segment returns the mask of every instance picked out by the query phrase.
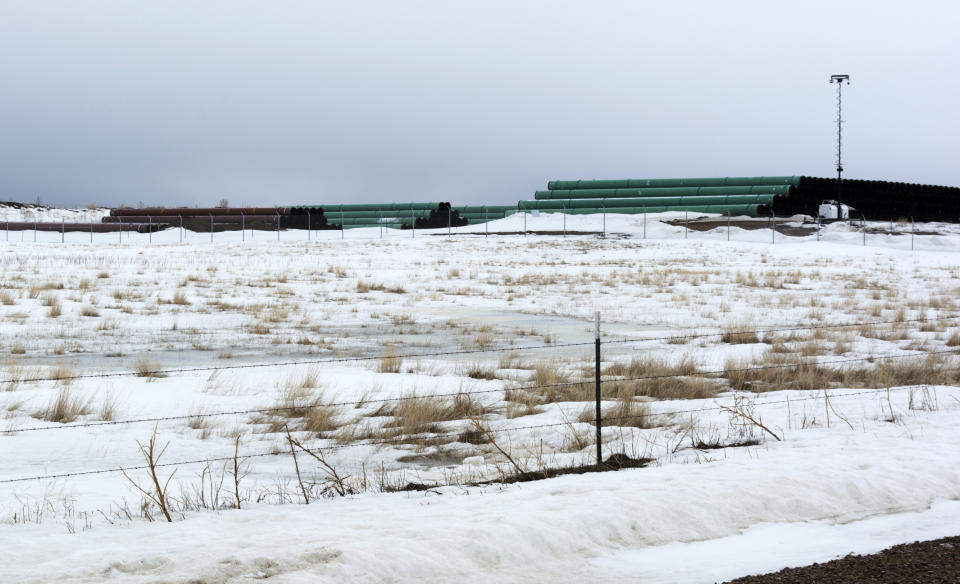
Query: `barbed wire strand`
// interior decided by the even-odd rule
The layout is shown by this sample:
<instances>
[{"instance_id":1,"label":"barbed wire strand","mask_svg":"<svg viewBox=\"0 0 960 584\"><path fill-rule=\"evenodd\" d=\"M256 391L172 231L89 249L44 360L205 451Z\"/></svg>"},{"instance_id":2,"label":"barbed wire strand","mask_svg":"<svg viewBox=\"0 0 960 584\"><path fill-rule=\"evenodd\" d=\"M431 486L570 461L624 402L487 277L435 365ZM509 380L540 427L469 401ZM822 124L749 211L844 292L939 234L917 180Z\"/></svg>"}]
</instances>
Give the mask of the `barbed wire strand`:
<instances>
[{"instance_id":1,"label":"barbed wire strand","mask_svg":"<svg viewBox=\"0 0 960 584\"><path fill-rule=\"evenodd\" d=\"M317 359L291 360L274 362L211 366L103 373L40 377L1 380L0 383L30 383L52 381L68 381L84 379L121 377L158 377L188 373L302 365L312 365L357 362L380 360L386 357L397 359L405 359L500 352L510 352L545 349L593 346L595 341L574 343L554 343L521 347L505 347L422 353ZM857 327L954 320L960 319L959 315L917 319L853 323L838 325L825 325L793 326L784 328L728 331L698 334L630 339L615 339L601 340L601 344L621 344L666 341L688 340L728 335L737 337L770 333Z\"/></svg>"},{"instance_id":2,"label":"barbed wire strand","mask_svg":"<svg viewBox=\"0 0 960 584\"><path fill-rule=\"evenodd\" d=\"M119 466L115 468L72 472L6 479L0 479L0 484L56 479L150 469L151 465L143 465ZM409 444L413 435L402 438L375 439L325 447L317 446L316 450L327 452L362 446L378 446L396 444ZM647 413L635 415L603 418L607 420L617 420L634 419L651 416L666 416L724 410L730 406L717 406ZM833 398L844 398L862 395L871 395L882 396L883 392L903 391L928 387L928 383L890 388L883 388L836 394ZM569 426L575 422L565 421L553 423L519 426L495 429L486 428L485 433L496 434L565 426ZM232 461L235 456L225 456L154 464L152 468L161 468L185 466L196 464ZM763 406L787 403L793 403L823 399L822 395L753 402L752 406ZM270 451L258 452L237 456L237 460L285 455L290 454L280 447ZM468 429L455 432L429 434L425 439L432 439L462 436ZM595 419L576 422L593 425Z\"/></svg>"},{"instance_id":3,"label":"barbed wire strand","mask_svg":"<svg viewBox=\"0 0 960 584\"><path fill-rule=\"evenodd\" d=\"M367 404L397 402L424 399L432 399L476 395L512 391L525 391L587 385L595 383L595 379L583 379L578 381L531 386L501 387L494 389L450 392L418 395L414 394L394 397L319 403L215 412L198 412L190 414L119 420L111 420L52 426L38 426L1 430L0 434L14 434L22 432L34 432L146 423L154 423L183 420L197 420L206 418L237 415L263 414L331 407L360 406ZM914 353L903 355L874 355L858 358L827 361L815 361L811 360L789 363L739 368L729 368L717 370L700 370L679 374L668 374L631 377L620 377L601 379L601 384L631 381L643 381L685 377L705 377L715 375L722 378L732 373L742 373L775 369L785 369L808 366L821 366L922 357L960 353L960 349Z\"/></svg>"}]
</instances>

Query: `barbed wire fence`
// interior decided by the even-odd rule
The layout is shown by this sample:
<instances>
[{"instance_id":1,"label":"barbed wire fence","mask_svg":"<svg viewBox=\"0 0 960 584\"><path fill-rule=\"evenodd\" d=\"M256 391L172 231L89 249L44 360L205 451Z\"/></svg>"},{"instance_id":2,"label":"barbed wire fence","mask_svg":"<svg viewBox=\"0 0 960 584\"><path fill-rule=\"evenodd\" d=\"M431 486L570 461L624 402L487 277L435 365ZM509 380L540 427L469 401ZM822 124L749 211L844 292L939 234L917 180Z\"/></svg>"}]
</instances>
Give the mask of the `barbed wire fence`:
<instances>
[{"instance_id":1,"label":"barbed wire fence","mask_svg":"<svg viewBox=\"0 0 960 584\"><path fill-rule=\"evenodd\" d=\"M493 436L570 427L572 423L594 426L596 431L596 466L602 467L603 429L617 426L641 416L673 416L731 410L730 397L718 396L712 406L659 410L651 413L602 416L601 405L605 400L603 388L618 383L651 381L687 377L719 379L734 375L773 370L795 370L801 367L843 367L853 363L881 364L900 360L943 358L960 354L960 348L897 354L873 354L862 357L835 359L801 359L793 362L744 367L730 367L653 375L627 376L602 375L602 346L700 339L732 334L747 336L888 325L903 326L935 322L952 323L960 317L944 317L837 324L799 325L757 329L636 338L602 339L598 327L593 342L552 343L519 347L513 346L479 349L423 352L394 355L399 359L445 357L502 352L518 353L529 350L549 350L593 346L597 348L594 378L551 384L506 384L497 388L349 400L316 402L279 407L255 408L61 424L41 425L1 430L0 436L84 430L153 423L155 430L162 423L232 416L266 415L292 411L303 413L314 409L402 403L416 400L469 398L513 391L540 393L556 388L578 388L585 392L592 388L595 392L596 415L571 421L521 425L510 425L505 419L501 427L479 426L491 441ZM404 446L424 440L460 439L469 428L455 431L440 431L369 438L340 443L329 437L317 438L304 447L321 452L339 452L360 447ZM268 363L236 364L156 370L145 373L154 376L186 375L196 373L271 367L355 363L382 359L383 355L336 358L276 361ZM75 471L0 478L0 484L9 484L57 480L86 476L122 473L148 469L150 465L114 463L101 468L83 468ZM143 376L143 371L123 371L60 376L52 375L21 379L5 379L0 383L21 382L33 383ZM152 464L152 468L166 468L236 461L238 454L221 453L205 457ZM785 403L824 400L827 388L815 388L816 394L792 399L753 400L752 406L761 408ZM239 453L244 460L295 455L295 451L275 447L268 450ZM843 397L866 395L881 396L883 390L871 389L837 394ZM885 388L885 392L902 392L924 388L924 383Z\"/></svg>"}]
</instances>

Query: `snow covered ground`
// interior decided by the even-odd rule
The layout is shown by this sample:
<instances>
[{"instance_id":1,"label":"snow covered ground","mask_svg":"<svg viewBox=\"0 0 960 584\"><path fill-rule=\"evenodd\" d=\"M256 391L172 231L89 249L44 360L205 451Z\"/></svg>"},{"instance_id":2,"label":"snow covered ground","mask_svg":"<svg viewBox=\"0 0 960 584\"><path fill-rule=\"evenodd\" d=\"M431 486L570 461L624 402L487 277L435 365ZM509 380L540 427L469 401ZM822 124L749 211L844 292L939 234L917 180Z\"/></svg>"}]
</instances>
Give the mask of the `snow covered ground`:
<instances>
[{"instance_id":1,"label":"snow covered ground","mask_svg":"<svg viewBox=\"0 0 960 584\"><path fill-rule=\"evenodd\" d=\"M277 581L578 581L709 582L947 533L959 514L960 474L952 445L960 439L957 349L960 341L960 231L953 225L896 225L879 234L836 223L817 236L789 237L765 229L697 232L660 222L668 216L606 216L606 236L482 235L523 230L523 216L457 230L312 232L255 232L122 234L48 233L0 233L0 547L14 552L0 566L2 581L239 582L268 576ZM601 312L605 382L603 453L656 459L645 468L503 485L469 486L513 471L504 451L526 471L592 461L593 317ZM149 482L136 444L148 441L155 426L171 484L175 523L167 524L117 470L122 465L141 486ZM336 486L323 466L301 450L297 463L313 497L305 506L283 427L310 449L319 449L353 494L316 499ZM563 231L563 216L527 216L527 230ZM242 510L236 510L230 459L239 436ZM567 216L568 231L601 231L601 216ZM429 485L426 491L388 492L409 483Z\"/></svg>"}]
</instances>

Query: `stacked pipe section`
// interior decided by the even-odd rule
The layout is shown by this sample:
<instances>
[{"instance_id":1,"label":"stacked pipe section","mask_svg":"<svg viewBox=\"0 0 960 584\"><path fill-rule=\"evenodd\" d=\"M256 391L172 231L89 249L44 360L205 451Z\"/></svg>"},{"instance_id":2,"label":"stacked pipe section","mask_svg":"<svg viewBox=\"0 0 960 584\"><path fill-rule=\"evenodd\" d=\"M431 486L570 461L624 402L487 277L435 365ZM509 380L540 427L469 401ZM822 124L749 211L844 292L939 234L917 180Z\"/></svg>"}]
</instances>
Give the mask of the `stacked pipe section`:
<instances>
[{"instance_id":1,"label":"stacked pipe section","mask_svg":"<svg viewBox=\"0 0 960 584\"><path fill-rule=\"evenodd\" d=\"M468 225L480 224L506 217L518 213L518 205L483 205L481 206L457 206L452 208L455 213Z\"/></svg>"},{"instance_id":2,"label":"stacked pipe section","mask_svg":"<svg viewBox=\"0 0 960 584\"><path fill-rule=\"evenodd\" d=\"M400 229L426 229L453 226L461 226L467 224L451 206L449 202L414 202L404 203L339 204L296 206L290 208L290 218L303 217L309 214L315 217L322 217L326 229L342 229L386 227Z\"/></svg>"},{"instance_id":3,"label":"stacked pipe section","mask_svg":"<svg viewBox=\"0 0 960 584\"><path fill-rule=\"evenodd\" d=\"M836 178L821 178L802 176L799 180L796 188L789 198L777 206L777 213L814 215L820 203L825 200L838 200L855 208L857 217L862 214L868 219L896 220L912 218L916 221L960 221L960 188L955 187L897 182L845 179L838 185Z\"/></svg>"},{"instance_id":4,"label":"stacked pipe section","mask_svg":"<svg viewBox=\"0 0 960 584\"><path fill-rule=\"evenodd\" d=\"M244 227L254 229L299 228L307 228L306 220L301 227L298 219L291 220L289 208L267 207L215 207L211 208L183 207L174 208L160 207L148 207L144 208L121 208L111 209L109 216L102 218L103 224L130 225L141 225L145 229L153 229L152 225L163 225L161 228L182 226L193 231L214 231L238 230ZM319 223L310 227L316 229L322 228L322 216Z\"/></svg>"},{"instance_id":5,"label":"stacked pipe section","mask_svg":"<svg viewBox=\"0 0 960 584\"><path fill-rule=\"evenodd\" d=\"M534 200L519 201L518 207L521 211L536 210L574 214L618 213L631 214L683 211L754 216L769 214L777 202L787 198L800 180L795 176L776 176L772 177L747 177L596 180L550 181L547 190L536 191Z\"/></svg>"}]
</instances>

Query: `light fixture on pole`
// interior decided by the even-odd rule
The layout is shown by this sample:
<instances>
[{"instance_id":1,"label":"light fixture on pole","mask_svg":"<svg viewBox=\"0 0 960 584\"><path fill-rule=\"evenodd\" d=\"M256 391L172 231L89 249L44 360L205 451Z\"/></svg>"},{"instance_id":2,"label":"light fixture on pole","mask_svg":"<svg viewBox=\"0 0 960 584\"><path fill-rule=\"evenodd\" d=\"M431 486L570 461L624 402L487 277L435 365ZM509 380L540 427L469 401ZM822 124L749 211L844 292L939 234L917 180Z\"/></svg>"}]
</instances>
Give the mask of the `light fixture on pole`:
<instances>
[{"instance_id":1,"label":"light fixture on pole","mask_svg":"<svg viewBox=\"0 0 960 584\"><path fill-rule=\"evenodd\" d=\"M843 168L842 163L842 85L845 80L848 86L850 82L850 75L838 75L831 75L830 83L837 83L837 164L836 169L838 174L837 189L837 199L840 203L841 186Z\"/></svg>"}]
</instances>

